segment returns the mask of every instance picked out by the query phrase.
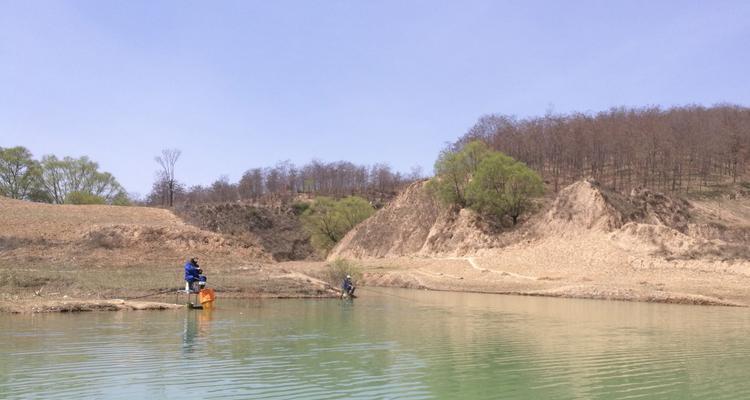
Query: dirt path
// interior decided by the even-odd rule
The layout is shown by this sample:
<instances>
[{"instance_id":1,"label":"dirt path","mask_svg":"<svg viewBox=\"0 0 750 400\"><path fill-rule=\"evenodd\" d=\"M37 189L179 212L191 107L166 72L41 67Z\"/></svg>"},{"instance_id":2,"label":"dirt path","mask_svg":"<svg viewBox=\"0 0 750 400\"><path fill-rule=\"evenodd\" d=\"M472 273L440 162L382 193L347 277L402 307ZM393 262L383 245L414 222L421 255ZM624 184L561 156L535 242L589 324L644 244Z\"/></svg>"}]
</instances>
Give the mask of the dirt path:
<instances>
[{"instance_id":1,"label":"dirt path","mask_svg":"<svg viewBox=\"0 0 750 400\"><path fill-rule=\"evenodd\" d=\"M446 257L445 260L463 260L467 262L474 269L482 273L486 273L486 272L498 274L502 276L509 276L520 279L537 280L537 277L519 274L508 271L505 271L481 267L475 257Z\"/></svg>"}]
</instances>

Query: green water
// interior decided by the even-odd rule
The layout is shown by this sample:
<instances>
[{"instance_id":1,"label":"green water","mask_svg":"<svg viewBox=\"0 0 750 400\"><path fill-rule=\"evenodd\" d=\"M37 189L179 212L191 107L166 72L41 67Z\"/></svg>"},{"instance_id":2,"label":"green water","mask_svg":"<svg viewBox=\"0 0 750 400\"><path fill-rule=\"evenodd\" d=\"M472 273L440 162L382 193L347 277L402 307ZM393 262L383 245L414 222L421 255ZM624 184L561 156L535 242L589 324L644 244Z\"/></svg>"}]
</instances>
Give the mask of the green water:
<instances>
[{"instance_id":1,"label":"green water","mask_svg":"<svg viewBox=\"0 0 750 400\"><path fill-rule=\"evenodd\" d=\"M218 301L215 311L110 312L21 316L0 315L0 399L52 398L59 399L161 399L291 398L304 399L354 398L369 399L393 398L576 399L750 399L750 309L704 307L379 289L364 290L354 303L336 300Z\"/></svg>"}]
</instances>

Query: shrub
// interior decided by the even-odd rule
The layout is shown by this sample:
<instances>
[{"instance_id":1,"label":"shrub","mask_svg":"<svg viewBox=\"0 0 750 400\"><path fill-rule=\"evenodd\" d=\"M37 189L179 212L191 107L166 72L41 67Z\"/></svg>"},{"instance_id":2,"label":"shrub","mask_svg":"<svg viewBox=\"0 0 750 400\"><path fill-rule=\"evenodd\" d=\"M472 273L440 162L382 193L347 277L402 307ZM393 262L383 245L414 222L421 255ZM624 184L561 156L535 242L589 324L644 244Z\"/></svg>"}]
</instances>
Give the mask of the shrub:
<instances>
[{"instance_id":1,"label":"shrub","mask_svg":"<svg viewBox=\"0 0 750 400\"><path fill-rule=\"evenodd\" d=\"M292 211L294 215L299 216L301 215L310 208L310 204L306 202L294 202L291 206Z\"/></svg>"},{"instance_id":2,"label":"shrub","mask_svg":"<svg viewBox=\"0 0 750 400\"><path fill-rule=\"evenodd\" d=\"M362 278L361 268L353 262L349 260L339 258L327 264L327 280L333 287L339 287L346 276L350 275L355 282Z\"/></svg>"},{"instance_id":3,"label":"shrub","mask_svg":"<svg viewBox=\"0 0 750 400\"><path fill-rule=\"evenodd\" d=\"M531 198L539 196L543 193L543 183L540 176L520 162L499 152L495 152L483 159L467 189L467 197L470 208L485 214L500 218L506 215L510 217L515 225L519 216L523 214L529 207Z\"/></svg>"},{"instance_id":4,"label":"shrub","mask_svg":"<svg viewBox=\"0 0 750 400\"><path fill-rule=\"evenodd\" d=\"M77 191L68 194L65 199L65 203L68 204L86 205L89 204L105 204L105 200L104 198L90 193Z\"/></svg>"},{"instance_id":5,"label":"shrub","mask_svg":"<svg viewBox=\"0 0 750 400\"><path fill-rule=\"evenodd\" d=\"M128 206L132 205L132 204L128 196L125 192L120 192L113 198L111 203L112 205L123 206Z\"/></svg>"},{"instance_id":6,"label":"shrub","mask_svg":"<svg viewBox=\"0 0 750 400\"><path fill-rule=\"evenodd\" d=\"M338 241L342 239L344 235L362 221L374 213L374 209L365 199L355 196L351 196L343 199L337 200L327 197L318 197L303 214L301 218L304 225L311 235L311 241L316 250L326 253L332 249Z\"/></svg>"}]
</instances>

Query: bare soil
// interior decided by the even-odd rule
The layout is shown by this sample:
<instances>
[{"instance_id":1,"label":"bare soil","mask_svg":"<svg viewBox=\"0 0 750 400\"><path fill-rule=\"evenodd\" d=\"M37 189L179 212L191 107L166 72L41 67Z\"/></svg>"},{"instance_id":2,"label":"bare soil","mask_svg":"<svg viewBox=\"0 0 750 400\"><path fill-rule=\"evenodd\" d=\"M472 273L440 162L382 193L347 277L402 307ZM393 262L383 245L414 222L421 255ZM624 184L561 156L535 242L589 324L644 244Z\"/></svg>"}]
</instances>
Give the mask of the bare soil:
<instances>
[{"instance_id":1,"label":"bare soil","mask_svg":"<svg viewBox=\"0 0 750 400\"><path fill-rule=\"evenodd\" d=\"M69 300L57 300L14 302L0 302L0 312L21 313L69 312L98 311L170 310L180 309L184 309L184 305L159 302L133 301L119 300L88 300L73 299Z\"/></svg>"},{"instance_id":2,"label":"bare soil","mask_svg":"<svg viewBox=\"0 0 750 400\"><path fill-rule=\"evenodd\" d=\"M394 203L398 208L398 218L384 218L397 213L387 208L356 228L334 249L333 256L357 257L365 270L364 283L377 286L393 286L430 289L675 303L750 306L750 271L749 252L750 200L745 198L700 200L678 199L643 190L636 190L626 196L601 190L594 181L580 181L564 189L537 214L515 230L497 233L495 237L475 226L473 231L463 222L475 218L467 209L452 219L440 215L429 221L424 217L417 186L404 194L408 197ZM409 247L399 243L399 238L409 238ZM376 233L391 230L386 236Z\"/></svg>"},{"instance_id":3,"label":"bare soil","mask_svg":"<svg viewBox=\"0 0 750 400\"><path fill-rule=\"evenodd\" d=\"M364 275L359 286L389 286L423 289L696 304L750 306L750 199L741 196L684 200L642 190L625 195L603 191L594 181L579 181L538 205L540 210L513 230L491 226L471 211L442 209L424 189L424 183L417 183L347 235L330 256L356 259ZM198 257L219 297L338 297L338 290L328 283L325 261L274 261L277 256L267 250L268 243L254 242L252 237L239 238L187 224L168 210L138 207L44 205L0 198L0 310L41 311L45 310L120 309L105 301L119 299L127 302L148 297L174 303L175 293L183 285L182 266L187 258Z\"/></svg>"},{"instance_id":4,"label":"bare soil","mask_svg":"<svg viewBox=\"0 0 750 400\"><path fill-rule=\"evenodd\" d=\"M331 297L339 294L325 283L309 275L326 267L321 263L299 264L277 264L261 244L206 230L187 224L168 210L142 207L51 205L18 201L0 197L0 301L5 304L1 309L39 310L48 308L49 301L61 301L66 297L90 302L88 308L107 309L97 301L112 299L128 300L157 295L169 302L183 285L183 265L188 258L197 257L209 279L209 286L216 288L220 297Z\"/></svg>"}]
</instances>

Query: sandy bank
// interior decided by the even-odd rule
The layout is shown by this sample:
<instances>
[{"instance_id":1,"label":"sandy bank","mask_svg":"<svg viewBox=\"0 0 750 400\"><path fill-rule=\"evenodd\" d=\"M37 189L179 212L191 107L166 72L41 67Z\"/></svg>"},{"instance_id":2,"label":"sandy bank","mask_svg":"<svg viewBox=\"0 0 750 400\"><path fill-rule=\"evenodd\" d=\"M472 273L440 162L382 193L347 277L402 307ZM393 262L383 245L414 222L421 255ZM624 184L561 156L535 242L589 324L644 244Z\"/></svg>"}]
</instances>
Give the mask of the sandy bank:
<instances>
[{"instance_id":1,"label":"sandy bank","mask_svg":"<svg viewBox=\"0 0 750 400\"><path fill-rule=\"evenodd\" d=\"M116 299L110 300L99 300L71 299L69 300L39 300L9 301L0 302L0 312L21 313L73 312L96 311L124 311L157 310L165 310L184 309L184 305L157 302L137 301L132 301Z\"/></svg>"},{"instance_id":2,"label":"sandy bank","mask_svg":"<svg viewBox=\"0 0 750 400\"><path fill-rule=\"evenodd\" d=\"M591 299L701 305L750 306L750 297L746 289L750 281L746 276L728 284L725 276L704 271L692 271L689 276L677 274L668 278L670 271L651 268L616 277L605 271L598 274L587 275L587 270L558 268L553 275L541 268L526 268L522 265L499 267L494 259L488 258L401 258L384 260L359 260L365 272L363 279L363 296L367 287L392 287L447 291Z\"/></svg>"}]
</instances>

